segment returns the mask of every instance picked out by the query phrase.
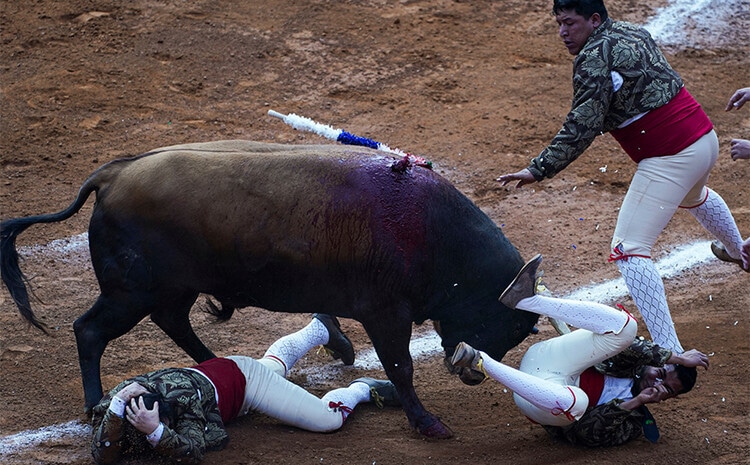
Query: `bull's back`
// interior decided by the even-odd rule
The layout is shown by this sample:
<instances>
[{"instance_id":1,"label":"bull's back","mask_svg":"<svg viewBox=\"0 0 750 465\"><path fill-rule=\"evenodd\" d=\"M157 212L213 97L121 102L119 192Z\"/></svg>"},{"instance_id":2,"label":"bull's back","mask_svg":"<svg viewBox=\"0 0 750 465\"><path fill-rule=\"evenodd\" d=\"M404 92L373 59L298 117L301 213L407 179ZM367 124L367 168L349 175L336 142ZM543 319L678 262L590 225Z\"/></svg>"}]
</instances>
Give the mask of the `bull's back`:
<instances>
[{"instance_id":1,"label":"bull's back","mask_svg":"<svg viewBox=\"0 0 750 465\"><path fill-rule=\"evenodd\" d=\"M398 251L407 261L417 256L426 239L424 200L438 201L437 196L454 194L452 186L426 168L413 166L406 172L390 169L396 158L374 150L333 145L295 146L239 141L222 141L210 143L190 144L159 149L129 162L98 192L97 225L122 225L120 234L127 235L135 231L149 243L169 243L170 248L179 247L199 259L247 260L248 266L260 267L269 260L330 266L376 260ZM109 230L98 235L103 240L114 231ZM151 253L159 253L158 246Z\"/></svg>"},{"instance_id":2,"label":"bull's back","mask_svg":"<svg viewBox=\"0 0 750 465\"><path fill-rule=\"evenodd\" d=\"M272 310L305 311L313 308L338 308L342 317L352 308L379 308L396 300L409 300L414 308L457 306L469 296L498 291L508 252L518 255L491 220L445 179L421 166L393 166L400 158L365 148L333 145L295 146L238 141L223 141L170 147L100 170L102 180L90 229L92 259L102 287L135 288L167 286L187 288L212 295L233 306L256 305Z\"/></svg>"}]
</instances>

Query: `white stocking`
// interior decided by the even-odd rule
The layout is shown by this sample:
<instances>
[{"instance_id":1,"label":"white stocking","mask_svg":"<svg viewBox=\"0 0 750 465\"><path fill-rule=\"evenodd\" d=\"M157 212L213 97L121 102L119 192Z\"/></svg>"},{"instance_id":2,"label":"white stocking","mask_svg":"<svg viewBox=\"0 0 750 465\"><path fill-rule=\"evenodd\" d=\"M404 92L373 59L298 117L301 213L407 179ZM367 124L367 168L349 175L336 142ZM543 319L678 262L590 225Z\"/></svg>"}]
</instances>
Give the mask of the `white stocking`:
<instances>
[{"instance_id":1,"label":"white stocking","mask_svg":"<svg viewBox=\"0 0 750 465\"><path fill-rule=\"evenodd\" d=\"M627 313L599 303L593 302L553 298L537 294L523 299L517 304L516 308L544 315L564 321L578 328L587 329L595 333L602 334L610 332L618 334L627 322L629 317Z\"/></svg>"},{"instance_id":2,"label":"white stocking","mask_svg":"<svg viewBox=\"0 0 750 465\"><path fill-rule=\"evenodd\" d=\"M329 335L325 325L314 317L307 326L296 332L282 337L273 343L266 351L261 362L265 365L284 377L296 362L311 349L319 345L328 343Z\"/></svg>"},{"instance_id":3,"label":"white stocking","mask_svg":"<svg viewBox=\"0 0 750 465\"><path fill-rule=\"evenodd\" d=\"M484 372L490 377L506 386L515 393L528 401L535 406L547 412L553 412L557 414L569 411L575 402L575 397L568 387L519 371L493 359L480 350Z\"/></svg>"},{"instance_id":4,"label":"white stocking","mask_svg":"<svg viewBox=\"0 0 750 465\"><path fill-rule=\"evenodd\" d=\"M630 256L616 261L616 262L633 299L643 318L654 342L660 346L680 354L684 352L677 336L668 305L665 292L663 281L651 259L643 257Z\"/></svg>"},{"instance_id":5,"label":"white stocking","mask_svg":"<svg viewBox=\"0 0 750 465\"><path fill-rule=\"evenodd\" d=\"M707 200L696 207L687 209L698 221L704 228L723 244L727 252L732 258L739 259L743 240L732 214L722 197L710 188L706 188L708 192Z\"/></svg>"},{"instance_id":6,"label":"white stocking","mask_svg":"<svg viewBox=\"0 0 750 465\"><path fill-rule=\"evenodd\" d=\"M343 420L347 418L356 405L363 402L369 402L371 398L370 386L365 383L359 382L353 382L349 387L335 389L325 394L322 399L331 408L336 408L340 410Z\"/></svg>"}]
</instances>

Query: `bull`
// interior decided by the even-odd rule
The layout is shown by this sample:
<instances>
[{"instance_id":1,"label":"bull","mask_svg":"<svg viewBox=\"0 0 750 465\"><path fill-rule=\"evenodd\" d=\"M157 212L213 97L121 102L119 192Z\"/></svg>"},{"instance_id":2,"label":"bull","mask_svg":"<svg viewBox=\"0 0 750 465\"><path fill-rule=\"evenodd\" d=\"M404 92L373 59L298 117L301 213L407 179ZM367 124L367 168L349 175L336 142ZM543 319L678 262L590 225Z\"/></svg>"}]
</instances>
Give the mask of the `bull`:
<instances>
[{"instance_id":1,"label":"bull","mask_svg":"<svg viewBox=\"0 0 750 465\"><path fill-rule=\"evenodd\" d=\"M448 438L453 431L422 405L413 387L413 364L409 351L412 324L433 320L448 358L458 342L464 341L499 360L531 332L538 315L505 307L497 299L524 263L519 253L489 217L445 179L426 167L368 148L333 145L285 145L233 140L180 145L157 149L138 156L115 160L100 167L85 180L72 204L60 212L6 220L0 224L1 277L22 316L43 331L45 327L32 311L16 248L16 237L33 224L63 221L78 212L92 192L97 192L88 232L91 259L101 292L92 307L73 322L87 412L103 397L100 373L101 358L108 343L126 333L147 316L197 363L215 356L190 327L189 313L200 293L212 296L217 315L227 320L236 308L252 306L279 312L322 312L359 321L365 329L389 379L394 383L411 426L427 437Z\"/></svg>"}]
</instances>

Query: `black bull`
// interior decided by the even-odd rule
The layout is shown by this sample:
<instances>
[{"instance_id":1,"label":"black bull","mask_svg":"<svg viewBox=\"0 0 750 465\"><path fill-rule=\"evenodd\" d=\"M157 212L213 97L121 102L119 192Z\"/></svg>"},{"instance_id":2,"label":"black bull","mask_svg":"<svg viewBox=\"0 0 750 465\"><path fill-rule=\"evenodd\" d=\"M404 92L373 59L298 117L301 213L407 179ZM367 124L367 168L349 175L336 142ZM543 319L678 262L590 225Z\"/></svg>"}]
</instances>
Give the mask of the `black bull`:
<instances>
[{"instance_id":1,"label":"black bull","mask_svg":"<svg viewBox=\"0 0 750 465\"><path fill-rule=\"evenodd\" d=\"M511 309L498 302L498 297L524 263L519 253L490 218L446 180L431 170L374 150L334 145L299 146L236 141L223 141L162 148L137 157L116 160L99 168L85 181L72 205L59 213L6 220L0 225L3 280L23 317L43 330L45 326L33 315L15 247L16 236L33 224L63 221L79 211L92 191L97 193L89 228L90 254L101 292L93 306L74 323L87 411L101 399L100 361L106 346L148 316L197 363L215 356L192 331L188 313L201 292L221 303L221 311L227 319L235 308L253 306L280 312L323 312L359 321L368 334L389 379L395 384L411 426L428 437L451 437L451 430L424 408L413 387L413 365L409 350L412 322L434 321L448 357L457 343L463 340L499 359L531 332L538 315Z\"/></svg>"}]
</instances>

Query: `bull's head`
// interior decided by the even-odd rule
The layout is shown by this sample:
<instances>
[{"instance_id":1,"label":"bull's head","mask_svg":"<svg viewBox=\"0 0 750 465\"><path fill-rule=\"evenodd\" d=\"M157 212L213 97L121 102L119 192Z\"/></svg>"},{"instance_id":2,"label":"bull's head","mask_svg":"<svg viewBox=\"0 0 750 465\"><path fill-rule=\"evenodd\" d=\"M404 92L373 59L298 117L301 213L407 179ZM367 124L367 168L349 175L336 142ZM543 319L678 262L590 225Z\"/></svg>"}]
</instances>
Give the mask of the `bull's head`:
<instances>
[{"instance_id":1,"label":"bull's head","mask_svg":"<svg viewBox=\"0 0 750 465\"><path fill-rule=\"evenodd\" d=\"M456 367L451 364L450 360L458 343L463 341L476 349L483 351L496 360L501 360L507 351L519 344L531 333L535 332L535 326L539 315L534 313L509 308L494 299L493 303L483 306L488 310L475 312L476 318L471 318L472 312L462 312L462 319L450 320L432 321L436 331L441 337L445 353L444 364L450 373L458 375L462 382L468 385L477 385L486 379L485 373L470 368Z\"/></svg>"},{"instance_id":2,"label":"bull's head","mask_svg":"<svg viewBox=\"0 0 750 465\"><path fill-rule=\"evenodd\" d=\"M452 365L451 360L456 348L447 348L446 346L445 351L444 364L450 373L458 376L463 383L471 386L478 385L487 379L486 374L468 367L459 367ZM440 322L434 322L435 331L441 334L440 326Z\"/></svg>"}]
</instances>

